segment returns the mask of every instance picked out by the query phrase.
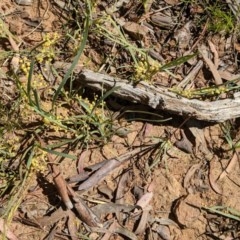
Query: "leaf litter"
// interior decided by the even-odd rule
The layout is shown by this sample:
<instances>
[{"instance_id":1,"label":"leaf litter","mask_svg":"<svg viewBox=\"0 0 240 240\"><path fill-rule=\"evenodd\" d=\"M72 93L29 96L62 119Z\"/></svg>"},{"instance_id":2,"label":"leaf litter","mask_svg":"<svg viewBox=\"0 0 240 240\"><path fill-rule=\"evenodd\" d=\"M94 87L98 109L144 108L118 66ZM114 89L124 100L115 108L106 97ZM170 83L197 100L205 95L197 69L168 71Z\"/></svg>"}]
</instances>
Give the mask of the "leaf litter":
<instances>
[{"instance_id":1,"label":"leaf litter","mask_svg":"<svg viewBox=\"0 0 240 240\"><path fill-rule=\"evenodd\" d=\"M129 106L130 102L110 96L107 100L117 107L120 117L115 120L120 130L124 128L124 134L112 136L108 141L98 145L96 141L91 141L83 147L76 144L67 154L62 146L47 152L47 162L49 169L37 174L32 178L30 187L17 208L10 224L5 228L7 222L8 194L12 193L10 187L4 192L5 180L12 179L9 170L14 170L11 164L0 180L1 187L0 210L1 215L0 230L9 239L165 239L237 239L239 235L239 225L237 216L239 212L239 163L237 147L229 150L228 142L223 140L226 135L218 124L212 124L174 115L167 122L154 123L140 110L141 122L136 112L142 107L131 102L132 113L125 112L123 107ZM238 33L210 32L207 24L213 20L200 1L126 1L109 1L96 1L96 8L91 20L96 28L89 31L88 40L76 68L85 68L130 79L134 83L135 64L143 60L144 54L149 54L152 59L145 58L150 71L152 62L157 61L162 72L148 75L153 77L146 80L154 85L162 84L166 87L176 86L182 91L194 89L201 92L201 89L219 85L238 78ZM8 97L6 93L13 85L5 86L6 79L13 81L8 71L19 72L22 50L33 49L42 43L42 32L46 31L63 33L62 25L75 27L73 21L83 21L79 15L89 1L79 1L79 6L70 1L15 1L3 0L0 4L0 14L6 34L1 39L8 39L8 44L1 42L0 47L1 51L10 50L14 53L9 55L6 61L1 62L1 71L6 76L1 78L0 89L5 91L3 104L8 108L13 100L12 96L19 95L13 87L14 94ZM60 66L55 69L51 63L46 62L44 67L40 62L34 70L41 70L45 78L53 85L48 87L56 91L55 100L60 97L60 80L63 76L60 69L75 68L71 64L72 55L63 52L53 60ZM35 140L44 148L63 136L56 129L40 136L35 133ZM80 36L69 27L68 35L72 36L66 41L59 41L58 48L64 47L66 52L71 52ZM237 118L228 122L233 128L229 130L233 143L239 140L239 122ZM236 1L227 1L223 8L229 7L236 16L238 7ZM37 121L31 126L25 125L22 130L32 131ZM224 92L216 98L232 97L230 93ZM63 107L58 106L66 118L70 115ZM74 81L67 85L62 84L62 88L72 88ZM105 13L110 15L112 20L106 23ZM44 88L45 100L51 94ZM179 131L181 139L171 133ZM12 136L21 135L13 129ZM30 146L30 140L21 146ZM173 143L165 148L167 141ZM39 98L35 90L35 101ZM9 134L3 135L9 141ZM79 160L74 162L69 156ZM18 158L14 167L20 163ZM6 169L7 161L2 166ZM170 116L161 113L165 118ZM26 152L25 157L32 154ZM221 7L222 1L217 1ZM184 56L194 56L188 59ZM77 90L81 87L74 85Z\"/></svg>"}]
</instances>

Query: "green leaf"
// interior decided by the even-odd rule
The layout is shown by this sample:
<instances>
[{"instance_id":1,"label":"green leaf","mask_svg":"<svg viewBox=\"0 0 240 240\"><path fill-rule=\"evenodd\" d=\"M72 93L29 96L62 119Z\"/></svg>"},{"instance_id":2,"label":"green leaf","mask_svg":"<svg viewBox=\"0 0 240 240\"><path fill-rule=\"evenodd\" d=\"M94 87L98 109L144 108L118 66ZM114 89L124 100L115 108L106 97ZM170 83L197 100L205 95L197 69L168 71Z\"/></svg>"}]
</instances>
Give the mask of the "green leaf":
<instances>
[{"instance_id":1,"label":"green leaf","mask_svg":"<svg viewBox=\"0 0 240 240\"><path fill-rule=\"evenodd\" d=\"M161 67L160 68L159 70L161 71L169 69L173 67L175 67L181 64L186 62L197 55L197 53L194 53L194 54L181 57L175 60L171 61L171 62L166 64Z\"/></svg>"},{"instance_id":2,"label":"green leaf","mask_svg":"<svg viewBox=\"0 0 240 240\"><path fill-rule=\"evenodd\" d=\"M70 76L73 72L84 50L85 46L87 42L88 34L90 25L91 13L89 2L87 1L88 2L87 6L87 15L85 20L84 27L83 38L79 48L77 52L77 55L75 56L73 61L70 67L66 73L65 74L62 81L56 91L53 98L52 107L55 103L55 102L61 91L65 85Z\"/></svg>"},{"instance_id":3,"label":"green leaf","mask_svg":"<svg viewBox=\"0 0 240 240\"><path fill-rule=\"evenodd\" d=\"M53 154L60 157L68 158L73 160L77 160L77 157L73 155L67 154L62 152L54 151L56 150L52 150L45 148L43 148L41 149L51 154Z\"/></svg>"}]
</instances>

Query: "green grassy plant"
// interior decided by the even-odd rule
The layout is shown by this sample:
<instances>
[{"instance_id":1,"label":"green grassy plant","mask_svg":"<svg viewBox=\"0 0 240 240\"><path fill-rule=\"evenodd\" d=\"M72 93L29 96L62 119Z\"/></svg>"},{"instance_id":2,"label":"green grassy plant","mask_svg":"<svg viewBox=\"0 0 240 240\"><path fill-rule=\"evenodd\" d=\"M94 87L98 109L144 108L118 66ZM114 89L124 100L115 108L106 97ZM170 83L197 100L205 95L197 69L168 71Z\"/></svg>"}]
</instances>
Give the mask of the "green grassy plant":
<instances>
[{"instance_id":1,"label":"green grassy plant","mask_svg":"<svg viewBox=\"0 0 240 240\"><path fill-rule=\"evenodd\" d=\"M209 13L210 19L208 27L209 31L213 31L215 33L219 33L228 34L234 31L235 27L236 21L235 17L230 10L227 5L222 3L223 2L216 1L213 6L210 6L206 8L207 12Z\"/></svg>"},{"instance_id":2,"label":"green grassy plant","mask_svg":"<svg viewBox=\"0 0 240 240\"><path fill-rule=\"evenodd\" d=\"M129 52L135 64L137 64L137 57L136 59L137 54L144 55L146 52L146 50L141 48L136 47L135 45L128 40L122 29L117 23L110 15L106 14L99 18L93 22L94 26L93 31L94 32L99 36L103 36L112 41L112 42L121 46Z\"/></svg>"},{"instance_id":3,"label":"green grassy plant","mask_svg":"<svg viewBox=\"0 0 240 240\"><path fill-rule=\"evenodd\" d=\"M159 163L163 162L167 171L168 171L168 167L167 160L166 160L168 149L169 151L172 146L172 144L169 138L157 138L153 141L156 142L156 147L153 152L152 157L152 161L146 167L146 173L149 174L153 168L157 166Z\"/></svg>"},{"instance_id":4,"label":"green grassy plant","mask_svg":"<svg viewBox=\"0 0 240 240\"><path fill-rule=\"evenodd\" d=\"M212 213L215 213L221 216L229 218L233 220L240 221L240 212L235 209L229 207L223 206L215 206L211 207L204 207L202 208Z\"/></svg>"},{"instance_id":5,"label":"green grassy plant","mask_svg":"<svg viewBox=\"0 0 240 240\"><path fill-rule=\"evenodd\" d=\"M86 0L86 11L85 20L81 34L81 42L76 51L73 50L72 55L76 54L70 67L58 85L52 86L44 77L37 66L51 65L52 61L58 58L57 42L59 42L61 37L58 33L48 34L44 35L42 43L35 47L30 51L20 52L20 66L18 74L12 74L10 77L16 81L18 96L13 105L9 106L0 105L0 111L4 117L0 119L0 177L1 175L0 187L1 205L4 206L1 212L1 216L9 220L11 220L15 212L25 195L27 187L32 178L39 172L45 172L47 169L47 152L55 155L57 159L64 158L69 158L76 161L77 156L69 152L75 149L87 148L89 144L103 145L109 140L116 130L113 124L114 120L110 112L106 110L105 100L116 88L91 98L81 95L85 90L79 91L67 90L66 83L71 81L71 76L87 43L88 33L91 23L92 17L91 13L92 9L91 2ZM37 133L44 137L51 133L51 138L43 148L34 136Z\"/></svg>"},{"instance_id":6,"label":"green grassy plant","mask_svg":"<svg viewBox=\"0 0 240 240\"><path fill-rule=\"evenodd\" d=\"M224 136L224 137L227 142L229 146L229 150L233 150L235 149L234 142L234 141L232 137L233 126L232 125L228 120L227 122L223 123L220 124L220 127Z\"/></svg>"},{"instance_id":7,"label":"green grassy plant","mask_svg":"<svg viewBox=\"0 0 240 240\"><path fill-rule=\"evenodd\" d=\"M214 97L216 97L224 93L230 93L240 89L240 88L238 85L234 84L235 82L239 81L239 79L235 79L237 80L229 81L226 83L219 85L215 86L211 86L197 89L183 89L176 87L170 88L169 91L173 92L179 95L180 96L190 99L194 99L192 98L198 99Z\"/></svg>"},{"instance_id":8,"label":"green grassy plant","mask_svg":"<svg viewBox=\"0 0 240 240\"><path fill-rule=\"evenodd\" d=\"M196 54L189 55L181 57L173 61L166 64L162 65L157 61L151 58L147 53L149 49L139 48L135 44L131 42L121 27L111 16L106 14L94 21L93 22L93 27L92 31L99 37L104 37L111 41L115 44L121 47L125 50L128 51L133 61L133 75L131 79L134 81L146 81L151 83L151 79L157 72L161 71L165 71L169 72L169 69L173 68L180 65L184 63L196 55Z\"/></svg>"},{"instance_id":9,"label":"green grassy plant","mask_svg":"<svg viewBox=\"0 0 240 240\"><path fill-rule=\"evenodd\" d=\"M236 30L237 22L236 18L229 8L229 7L226 1L219 0L215 1L211 1L207 0L203 1L195 0L182 0L183 3L187 4L191 4L194 6L200 6L203 12L196 16L195 22L197 26L199 26L204 23L208 18L207 26L208 32L218 33L223 34L228 34L233 32Z\"/></svg>"}]
</instances>

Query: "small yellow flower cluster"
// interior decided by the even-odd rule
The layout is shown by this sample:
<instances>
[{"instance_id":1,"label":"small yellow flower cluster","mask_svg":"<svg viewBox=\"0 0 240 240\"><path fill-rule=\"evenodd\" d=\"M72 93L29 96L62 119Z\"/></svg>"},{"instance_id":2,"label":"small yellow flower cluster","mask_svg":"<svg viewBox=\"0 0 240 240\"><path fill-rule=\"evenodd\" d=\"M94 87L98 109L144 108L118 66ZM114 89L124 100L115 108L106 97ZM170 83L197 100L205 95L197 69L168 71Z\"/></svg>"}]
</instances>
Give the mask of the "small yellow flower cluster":
<instances>
[{"instance_id":1,"label":"small yellow flower cluster","mask_svg":"<svg viewBox=\"0 0 240 240\"><path fill-rule=\"evenodd\" d=\"M48 86L47 82L45 81L43 76L41 75L43 74L34 74L34 76L31 83L32 83L31 86L32 88L39 89L44 88Z\"/></svg>"},{"instance_id":2,"label":"small yellow flower cluster","mask_svg":"<svg viewBox=\"0 0 240 240\"><path fill-rule=\"evenodd\" d=\"M106 121L106 117L103 109L99 108L96 108L95 113L96 117L97 116L99 123L102 123Z\"/></svg>"},{"instance_id":3,"label":"small yellow flower cluster","mask_svg":"<svg viewBox=\"0 0 240 240\"><path fill-rule=\"evenodd\" d=\"M69 45L70 43L69 48L74 52L72 53L76 54L79 48L80 44L82 41L82 34L81 36L80 32L76 32L76 33L72 39L73 40L73 44L70 40Z\"/></svg>"},{"instance_id":4,"label":"small yellow flower cluster","mask_svg":"<svg viewBox=\"0 0 240 240\"><path fill-rule=\"evenodd\" d=\"M87 105L89 114L94 108L94 110L92 114L92 116L98 119L100 123L106 120L105 114L104 110L103 110L105 106L105 102L103 101L102 101L99 103L97 103L98 101L99 96L95 95L94 94L94 98L91 102L88 98L84 98L84 99L80 96L78 97L80 101L82 101ZM98 104L97 108L96 105L97 104Z\"/></svg>"},{"instance_id":5,"label":"small yellow flower cluster","mask_svg":"<svg viewBox=\"0 0 240 240\"><path fill-rule=\"evenodd\" d=\"M44 116L43 121L46 127L47 126L50 130L51 128L54 132L58 133L59 131L66 132L67 132L67 127L62 124L61 120L58 116L54 117L50 116L49 117L45 117Z\"/></svg>"},{"instance_id":6,"label":"small yellow flower cluster","mask_svg":"<svg viewBox=\"0 0 240 240\"><path fill-rule=\"evenodd\" d=\"M221 86L219 87L211 87L207 88L193 89L194 90L188 89L184 90L173 87L170 91L174 92L180 95L181 96L185 97L189 99L196 98L196 99L198 98L209 97L222 94L228 92L228 88L227 90L226 86Z\"/></svg>"},{"instance_id":7,"label":"small yellow flower cluster","mask_svg":"<svg viewBox=\"0 0 240 240\"><path fill-rule=\"evenodd\" d=\"M179 90L178 94L189 99L193 98L193 91L189 89L185 89L187 90Z\"/></svg>"},{"instance_id":8,"label":"small yellow flower cluster","mask_svg":"<svg viewBox=\"0 0 240 240\"><path fill-rule=\"evenodd\" d=\"M152 78L154 74L155 74L159 71L160 67L160 64L157 62L151 59L141 59L135 66L135 73L134 78L137 80L151 81Z\"/></svg>"},{"instance_id":9,"label":"small yellow flower cluster","mask_svg":"<svg viewBox=\"0 0 240 240\"><path fill-rule=\"evenodd\" d=\"M22 122L27 122L32 121L32 119L34 115L34 111L30 105L26 103L29 100L24 98L24 100L22 104L20 106L19 111L20 109L19 114L20 112L19 116Z\"/></svg>"},{"instance_id":10,"label":"small yellow flower cluster","mask_svg":"<svg viewBox=\"0 0 240 240\"><path fill-rule=\"evenodd\" d=\"M45 128L56 133L61 133L61 136L65 136L65 134L75 133L77 130L73 127L71 126L75 126L76 122L76 120L73 116L71 110L71 104L72 102L70 100L70 106L66 107L64 102L56 103L53 110L51 114L44 115L41 120L43 121ZM49 112L49 109L44 107L44 104L42 104L42 109L46 108L45 109L46 112Z\"/></svg>"},{"instance_id":11,"label":"small yellow flower cluster","mask_svg":"<svg viewBox=\"0 0 240 240\"><path fill-rule=\"evenodd\" d=\"M43 43L40 52L37 54L36 59L39 63L42 63L44 61L50 62L54 59L55 55L55 49L54 47L59 38L59 34L55 32L56 33L50 34L51 33L46 34L43 38Z\"/></svg>"},{"instance_id":12,"label":"small yellow flower cluster","mask_svg":"<svg viewBox=\"0 0 240 240\"><path fill-rule=\"evenodd\" d=\"M26 57L22 57L24 58L20 59L20 68L24 74L28 77L28 76L30 69L30 64L31 64L28 58Z\"/></svg>"},{"instance_id":13,"label":"small yellow flower cluster","mask_svg":"<svg viewBox=\"0 0 240 240\"><path fill-rule=\"evenodd\" d=\"M47 166L47 152L44 151L39 148L37 148L34 156L31 160L31 170L39 172L44 172L46 170Z\"/></svg>"},{"instance_id":14,"label":"small yellow flower cluster","mask_svg":"<svg viewBox=\"0 0 240 240\"><path fill-rule=\"evenodd\" d=\"M92 111L94 107L94 101L91 102L88 98L83 98L80 96L79 98L87 105L89 110Z\"/></svg>"},{"instance_id":15,"label":"small yellow flower cluster","mask_svg":"<svg viewBox=\"0 0 240 240\"><path fill-rule=\"evenodd\" d=\"M227 88L225 86L221 86L217 88L216 87L214 94L221 95L219 94L226 93L227 92Z\"/></svg>"}]
</instances>

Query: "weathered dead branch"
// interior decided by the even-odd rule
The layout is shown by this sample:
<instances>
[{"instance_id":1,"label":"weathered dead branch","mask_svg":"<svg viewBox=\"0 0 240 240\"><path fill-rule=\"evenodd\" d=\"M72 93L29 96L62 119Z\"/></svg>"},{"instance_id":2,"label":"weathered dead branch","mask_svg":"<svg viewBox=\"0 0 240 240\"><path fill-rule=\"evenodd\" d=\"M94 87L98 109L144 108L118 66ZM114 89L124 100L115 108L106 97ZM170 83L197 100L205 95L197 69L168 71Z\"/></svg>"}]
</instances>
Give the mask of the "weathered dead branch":
<instances>
[{"instance_id":1,"label":"weathered dead branch","mask_svg":"<svg viewBox=\"0 0 240 240\"><path fill-rule=\"evenodd\" d=\"M82 70L79 76L79 80L84 86L99 90L105 89L108 90L114 87L119 87L113 94L118 97L131 101L135 103L141 103L149 106L153 108L166 111L183 116L190 116L199 120L203 120L213 122L223 122L227 120L235 118L240 117L240 98L239 94L235 94L234 98L214 101L208 102L195 99L189 99L181 97L176 94L171 92L167 89L162 87L156 87L149 85L145 82L141 82L134 86L127 80L116 78L106 75L98 73L88 70Z\"/></svg>"}]
</instances>

